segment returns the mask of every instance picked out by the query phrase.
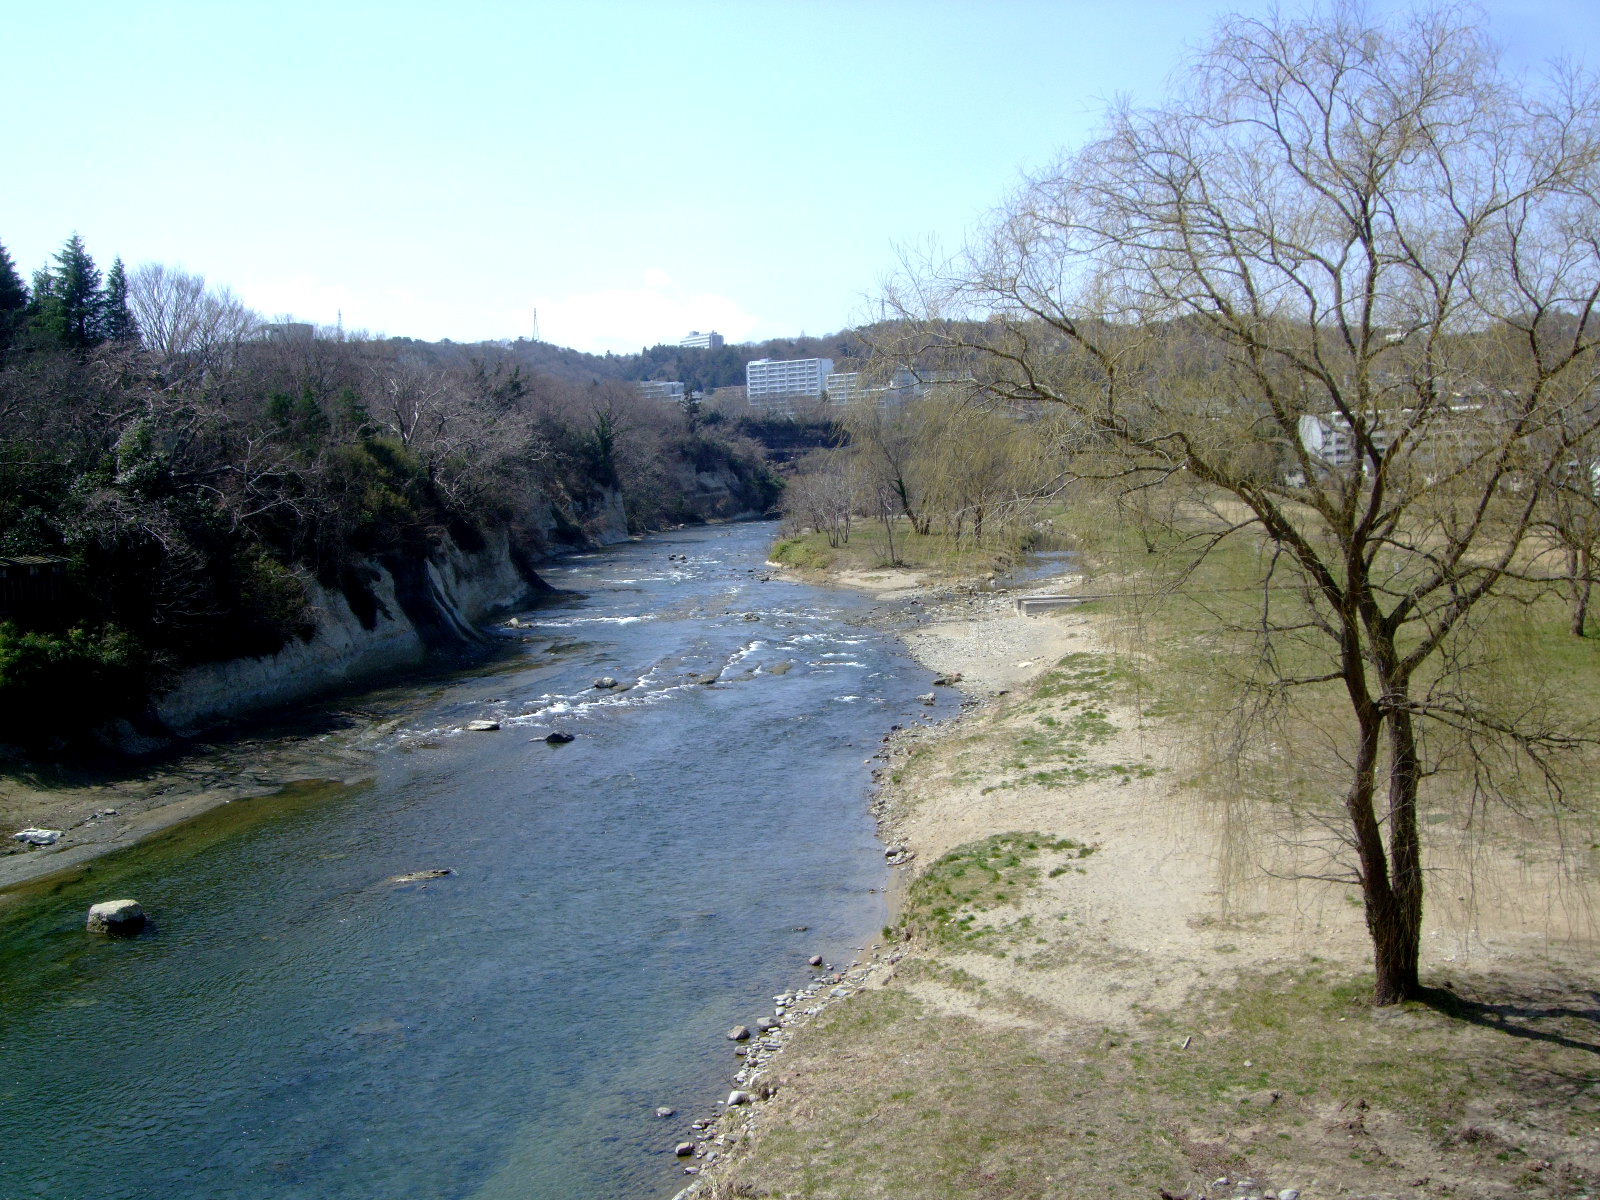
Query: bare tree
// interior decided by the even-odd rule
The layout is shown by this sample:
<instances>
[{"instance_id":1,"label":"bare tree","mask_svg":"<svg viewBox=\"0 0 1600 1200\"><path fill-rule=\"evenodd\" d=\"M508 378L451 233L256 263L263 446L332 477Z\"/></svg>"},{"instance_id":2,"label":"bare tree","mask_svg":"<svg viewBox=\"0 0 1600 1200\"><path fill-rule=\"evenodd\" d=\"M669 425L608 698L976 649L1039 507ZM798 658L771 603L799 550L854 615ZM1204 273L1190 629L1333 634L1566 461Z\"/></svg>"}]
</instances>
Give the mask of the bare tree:
<instances>
[{"instance_id":1,"label":"bare tree","mask_svg":"<svg viewBox=\"0 0 1600 1200\"><path fill-rule=\"evenodd\" d=\"M1087 469L1130 486L1172 476L1229 499L1211 539L1255 534L1266 548L1258 684L1271 697L1334 688L1345 710L1343 828L1374 948L1377 1004L1416 996L1424 888L1418 788L1428 768L1426 729L1494 743L1541 767L1572 740L1555 728L1493 713L1452 665L1475 609L1524 572L1542 502L1578 440L1592 435L1600 265L1600 99L1591 80L1568 71L1536 91L1501 73L1485 38L1453 10L1379 22L1342 3L1305 19L1229 17L1165 106L1113 108L1103 136L1027 184L962 257L920 267L891 296L900 313L922 319L928 355L952 354L990 397L1061 405L1075 423Z\"/></svg>"},{"instance_id":2,"label":"bare tree","mask_svg":"<svg viewBox=\"0 0 1600 1200\"><path fill-rule=\"evenodd\" d=\"M182 364L196 377L217 365L220 357L256 332L262 320L226 288L208 288L204 277L149 262L134 270L129 282L129 302L146 348L169 370Z\"/></svg>"}]
</instances>

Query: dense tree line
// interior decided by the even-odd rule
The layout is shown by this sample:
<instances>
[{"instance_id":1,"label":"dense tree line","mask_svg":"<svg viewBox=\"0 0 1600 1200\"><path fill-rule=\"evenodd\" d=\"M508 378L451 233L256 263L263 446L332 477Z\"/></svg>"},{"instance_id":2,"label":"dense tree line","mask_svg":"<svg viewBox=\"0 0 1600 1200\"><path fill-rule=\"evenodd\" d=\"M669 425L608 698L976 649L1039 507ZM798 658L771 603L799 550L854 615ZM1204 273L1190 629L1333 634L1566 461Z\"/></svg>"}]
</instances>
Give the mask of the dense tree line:
<instances>
[{"instance_id":1,"label":"dense tree line","mask_svg":"<svg viewBox=\"0 0 1600 1200\"><path fill-rule=\"evenodd\" d=\"M64 558L68 572L66 595L45 610L13 611L0 630L0 694L10 741L25 737L56 704L69 704L80 720L128 712L175 667L209 659L265 654L310 631L312 582L343 591L358 613L372 611L372 563L405 569L450 541L469 551L507 530L518 553L537 554L580 536L578 522L616 492L636 529L697 516L686 495L698 470L728 470L762 503L777 491L755 444L725 430L698 427L678 407L647 401L621 381L576 382L527 369L495 346L440 358L402 341L333 335L277 336L232 296L192 275L152 265L128 273L118 259L103 276L76 235L27 286L0 247L0 555Z\"/></svg>"}]
</instances>

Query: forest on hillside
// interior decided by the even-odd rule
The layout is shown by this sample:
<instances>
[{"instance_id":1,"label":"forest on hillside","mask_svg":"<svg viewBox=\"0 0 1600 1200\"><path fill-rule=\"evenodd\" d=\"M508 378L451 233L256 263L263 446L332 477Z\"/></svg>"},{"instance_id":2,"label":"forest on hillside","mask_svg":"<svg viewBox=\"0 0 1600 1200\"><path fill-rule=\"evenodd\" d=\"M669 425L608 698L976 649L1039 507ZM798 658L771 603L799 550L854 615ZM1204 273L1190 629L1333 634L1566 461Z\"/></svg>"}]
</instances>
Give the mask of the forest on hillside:
<instances>
[{"instance_id":1,"label":"forest on hillside","mask_svg":"<svg viewBox=\"0 0 1600 1200\"><path fill-rule=\"evenodd\" d=\"M643 529L697 517L684 492L697 471L722 471L764 506L778 491L758 445L732 428L641 397L624 381L541 369L492 344L440 353L421 343L268 326L227 290L154 263L129 272L119 258L104 273L75 235L27 283L0 245L0 556L64 570L66 584L44 604L12 604L0 629L0 701L11 742L36 736L67 705L78 725L131 711L176 668L196 662L270 653L310 631L309 582L344 591L358 613L369 607L372 563L410 571L448 541L470 552L502 530L528 559L583 537L577 522L611 494L620 495L631 527Z\"/></svg>"}]
</instances>

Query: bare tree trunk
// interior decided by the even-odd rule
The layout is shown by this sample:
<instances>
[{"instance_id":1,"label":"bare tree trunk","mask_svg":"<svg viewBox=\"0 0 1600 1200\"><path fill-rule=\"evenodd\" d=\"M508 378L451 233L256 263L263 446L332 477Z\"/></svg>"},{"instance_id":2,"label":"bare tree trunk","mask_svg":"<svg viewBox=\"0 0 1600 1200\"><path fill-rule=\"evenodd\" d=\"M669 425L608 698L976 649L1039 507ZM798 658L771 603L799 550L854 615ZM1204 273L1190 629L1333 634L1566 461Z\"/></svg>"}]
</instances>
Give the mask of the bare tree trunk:
<instances>
[{"instance_id":1,"label":"bare tree trunk","mask_svg":"<svg viewBox=\"0 0 1600 1200\"><path fill-rule=\"evenodd\" d=\"M1391 710L1387 716L1390 751L1388 826L1390 877L1393 905L1390 928L1382 941L1376 938L1378 978L1375 1000L1380 1005L1417 997L1420 989L1418 972L1424 889L1417 811L1421 767L1411 712L1404 709Z\"/></svg>"},{"instance_id":2,"label":"bare tree trunk","mask_svg":"<svg viewBox=\"0 0 1600 1200\"><path fill-rule=\"evenodd\" d=\"M1571 634L1576 637L1585 637L1587 612L1591 591L1592 563L1589 551L1570 546L1568 551L1569 573L1569 584L1571 592Z\"/></svg>"},{"instance_id":3,"label":"bare tree trunk","mask_svg":"<svg viewBox=\"0 0 1600 1200\"><path fill-rule=\"evenodd\" d=\"M1408 932L1405 907L1391 883L1390 866L1375 805L1377 768L1384 719L1347 660L1346 682L1355 711L1358 733L1345 805L1352 826L1367 925L1373 945L1376 980L1373 1003L1380 1005L1395 1004L1416 992L1418 943L1413 932ZM1420 911L1420 891L1416 900Z\"/></svg>"}]
</instances>

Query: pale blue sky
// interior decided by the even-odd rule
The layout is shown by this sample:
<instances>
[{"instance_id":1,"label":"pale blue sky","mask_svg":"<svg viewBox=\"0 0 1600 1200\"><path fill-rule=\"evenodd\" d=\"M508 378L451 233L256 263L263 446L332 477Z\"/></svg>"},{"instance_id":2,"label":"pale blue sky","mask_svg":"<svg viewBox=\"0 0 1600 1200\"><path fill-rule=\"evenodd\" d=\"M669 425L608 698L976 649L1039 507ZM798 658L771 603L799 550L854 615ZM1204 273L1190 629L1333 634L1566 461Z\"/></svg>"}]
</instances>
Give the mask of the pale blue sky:
<instances>
[{"instance_id":1,"label":"pale blue sky","mask_svg":"<svg viewBox=\"0 0 1600 1200\"><path fill-rule=\"evenodd\" d=\"M0 0L0 51L6 98L0 192L0 240L27 274L76 229L100 262L156 260L203 273L263 311L393 334L473 340L529 334L536 307L543 339L589 350L628 350L713 327L735 340L836 329L860 321L900 242L956 239L1030 169L1090 134L1103 101L1120 92L1154 100L1179 59L1225 11L1266 11L1267 3L1200 0L862 0L564 3L101 3ZM1591 58L1600 42L1600 0L1491 0L1479 7L1514 64L1533 67L1557 54Z\"/></svg>"}]
</instances>

